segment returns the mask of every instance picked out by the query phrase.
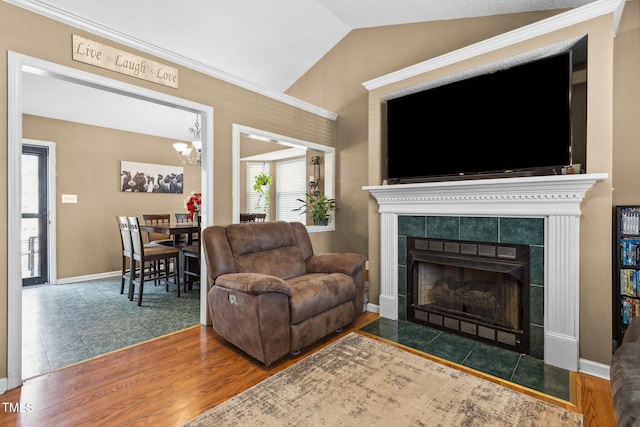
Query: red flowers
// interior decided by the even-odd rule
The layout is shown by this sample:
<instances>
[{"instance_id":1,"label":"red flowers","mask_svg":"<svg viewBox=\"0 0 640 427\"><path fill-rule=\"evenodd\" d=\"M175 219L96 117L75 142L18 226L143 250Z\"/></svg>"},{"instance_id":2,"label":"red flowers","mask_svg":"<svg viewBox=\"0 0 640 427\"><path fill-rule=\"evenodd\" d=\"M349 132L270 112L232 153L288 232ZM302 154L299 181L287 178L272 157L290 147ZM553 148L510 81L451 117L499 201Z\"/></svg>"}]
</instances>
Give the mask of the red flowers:
<instances>
[{"instance_id":1,"label":"red flowers","mask_svg":"<svg viewBox=\"0 0 640 427\"><path fill-rule=\"evenodd\" d=\"M190 220L193 221L196 214L200 209L202 202L202 194L199 192L192 192L192 194L189 198L185 200L185 207L189 214Z\"/></svg>"}]
</instances>

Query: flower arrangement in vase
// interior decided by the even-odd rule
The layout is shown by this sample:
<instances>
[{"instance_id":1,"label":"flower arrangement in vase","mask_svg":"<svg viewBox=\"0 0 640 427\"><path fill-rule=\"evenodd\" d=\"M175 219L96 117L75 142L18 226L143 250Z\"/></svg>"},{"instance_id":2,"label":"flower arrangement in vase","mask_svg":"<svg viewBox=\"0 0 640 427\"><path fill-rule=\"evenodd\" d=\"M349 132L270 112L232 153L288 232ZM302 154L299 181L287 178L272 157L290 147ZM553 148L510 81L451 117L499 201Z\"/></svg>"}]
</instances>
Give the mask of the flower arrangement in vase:
<instances>
[{"instance_id":1,"label":"flower arrangement in vase","mask_svg":"<svg viewBox=\"0 0 640 427\"><path fill-rule=\"evenodd\" d=\"M197 216L198 216L201 208L202 200L202 193L198 192L192 192L190 197L185 200L185 207L189 213L189 217L191 221L197 220Z\"/></svg>"}]
</instances>

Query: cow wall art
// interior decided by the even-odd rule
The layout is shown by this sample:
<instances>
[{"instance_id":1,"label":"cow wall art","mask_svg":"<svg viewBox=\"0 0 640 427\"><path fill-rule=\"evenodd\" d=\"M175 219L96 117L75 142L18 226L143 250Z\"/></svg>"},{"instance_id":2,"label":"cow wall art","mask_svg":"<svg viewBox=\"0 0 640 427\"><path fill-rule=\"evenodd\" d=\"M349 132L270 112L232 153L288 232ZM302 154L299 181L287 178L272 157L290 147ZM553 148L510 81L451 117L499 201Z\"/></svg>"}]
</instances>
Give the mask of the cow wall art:
<instances>
[{"instance_id":1,"label":"cow wall art","mask_svg":"<svg viewBox=\"0 0 640 427\"><path fill-rule=\"evenodd\" d=\"M121 172L120 187L122 192L173 193L183 193L183 183L184 171L184 167L152 164L126 161L121 161Z\"/></svg>"}]
</instances>

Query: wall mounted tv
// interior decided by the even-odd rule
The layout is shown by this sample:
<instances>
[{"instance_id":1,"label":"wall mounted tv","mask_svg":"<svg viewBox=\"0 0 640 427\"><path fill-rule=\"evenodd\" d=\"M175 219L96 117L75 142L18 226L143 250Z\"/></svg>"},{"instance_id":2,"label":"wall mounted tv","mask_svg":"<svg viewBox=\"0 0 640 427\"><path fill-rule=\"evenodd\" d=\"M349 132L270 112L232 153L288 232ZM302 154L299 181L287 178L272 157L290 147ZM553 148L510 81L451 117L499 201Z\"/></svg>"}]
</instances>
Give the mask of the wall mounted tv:
<instances>
[{"instance_id":1,"label":"wall mounted tv","mask_svg":"<svg viewBox=\"0 0 640 427\"><path fill-rule=\"evenodd\" d=\"M576 125L586 126L586 77L583 82L582 95L572 97L573 76L580 68L586 76L586 36L582 41L565 51L496 71L483 74L387 100L386 178L391 183L423 182L437 180L552 174L561 173L562 167L574 163L585 163L586 130L575 130ZM580 142L574 140L580 134Z\"/></svg>"}]
</instances>

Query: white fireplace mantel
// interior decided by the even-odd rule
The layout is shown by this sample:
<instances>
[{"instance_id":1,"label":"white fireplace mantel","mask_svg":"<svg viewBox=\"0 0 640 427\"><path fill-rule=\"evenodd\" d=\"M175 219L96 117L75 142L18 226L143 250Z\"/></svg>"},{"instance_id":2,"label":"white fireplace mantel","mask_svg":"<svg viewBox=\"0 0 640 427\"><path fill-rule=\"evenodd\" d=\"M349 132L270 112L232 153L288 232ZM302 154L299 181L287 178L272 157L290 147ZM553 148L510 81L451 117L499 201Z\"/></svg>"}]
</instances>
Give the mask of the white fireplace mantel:
<instances>
[{"instance_id":1,"label":"white fireplace mantel","mask_svg":"<svg viewBox=\"0 0 640 427\"><path fill-rule=\"evenodd\" d=\"M544 316L544 363L577 372L579 354L579 267L580 205L587 191L597 182L608 178L607 173L493 179L483 179L362 187L375 197L379 205L380 223L380 316L391 319L397 319L398 291L398 215L529 217L538 217L545 219Z\"/></svg>"}]
</instances>

